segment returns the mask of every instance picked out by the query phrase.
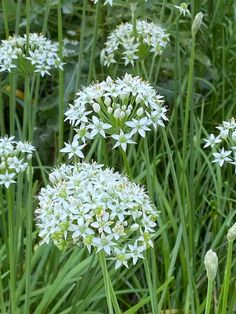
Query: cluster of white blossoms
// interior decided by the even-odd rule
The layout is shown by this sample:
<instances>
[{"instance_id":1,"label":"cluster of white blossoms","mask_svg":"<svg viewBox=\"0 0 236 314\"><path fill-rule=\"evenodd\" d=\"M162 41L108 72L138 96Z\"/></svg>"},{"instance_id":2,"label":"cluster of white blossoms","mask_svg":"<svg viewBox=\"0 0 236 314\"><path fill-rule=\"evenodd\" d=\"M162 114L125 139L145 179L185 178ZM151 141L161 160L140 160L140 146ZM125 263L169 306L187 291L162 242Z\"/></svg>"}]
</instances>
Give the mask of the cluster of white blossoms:
<instances>
[{"instance_id":1,"label":"cluster of white blossoms","mask_svg":"<svg viewBox=\"0 0 236 314\"><path fill-rule=\"evenodd\" d=\"M156 210L143 188L129 181L128 178L107 168L103 170L101 165L94 163L78 163L74 165L62 165L51 173L49 177L50 183L46 188L42 188L39 197L39 206L36 211L37 224L40 230L39 235L42 239L41 243L49 243L50 239L60 250L72 245L85 246L90 253L94 249L96 253L102 250L112 259L116 261L115 267L117 268L124 264L127 268L130 259L135 265L139 258L143 258L144 251L150 246L153 247L152 238L155 233L156 222L158 215Z\"/></svg>"},{"instance_id":2,"label":"cluster of white blossoms","mask_svg":"<svg viewBox=\"0 0 236 314\"><path fill-rule=\"evenodd\" d=\"M131 64L134 65L135 60L139 59L139 58L143 59L147 56L150 56L150 52L156 55L161 55L163 52L169 40L169 36L162 27L154 23L143 20L136 20L136 27L134 30L134 25L130 23L124 23L118 26L109 36L105 44L105 48L102 50L101 57L102 61L106 67L107 66L111 65L109 64L116 63L121 57L124 61L125 65Z\"/></svg>"},{"instance_id":3,"label":"cluster of white blossoms","mask_svg":"<svg viewBox=\"0 0 236 314\"><path fill-rule=\"evenodd\" d=\"M222 121L224 122L220 125L216 127L218 129L219 133L218 135L210 134L208 138L203 140L206 142L204 147L208 147L210 146L213 150L213 154L214 158L213 162L217 163L222 167L224 163L229 163L235 166L235 174L236 172L236 122L234 118L230 119L232 120L226 121Z\"/></svg>"},{"instance_id":4,"label":"cluster of white blossoms","mask_svg":"<svg viewBox=\"0 0 236 314\"><path fill-rule=\"evenodd\" d=\"M81 150L88 140L94 139L98 135L104 138L108 136L115 140L115 144L113 148L120 146L125 151L128 144L135 144L133 137L138 134L142 137L145 137L145 133L152 127L164 126L164 121L168 120L165 114L167 109L163 104L163 96L160 96L149 83L144 81L140 78L126 74L123 78L114 80L109 77L104 81L100 83L95 83L78 92L74 104L69 107L65 114L67 119L75 128L76 134L71 144L67 144L61 151L69 154L69 158L76 156L83 158Z\"/></svg>"},{"instance_id":5,"label":"cluster of white blossoms","mask_svg":"<svg viewBox=\"0 0 236 314\"><path fill-rule=\"evenodd\" d=\"M27 37L25 34L24 37L14 35L6 40L2 40L0 47L0 72L6 71L10 72L15 69L24 74L31 74L34 72L39 72L42 77L46 74L50 75L49 71L54 68L58 68L62 69L63 64L58 54L58 44L51 41L42 35L40 35L33 33L29 34L28 43L27 42Z\"/></svg>"},{"instance_id":6,"label":"cluster of white blossoms","mask_svg":"<svg viewBox=\"0 0 236 314\"><path fill-rule=\"evenodd\" d=\"M24 172L27 169L28 165L27 161L31 159L32 154L35 149L31 144L27 142L15 141L13 137L4 137L0 139L0 186L3 185L7 188L13 183L17 183L14 180L18 173Z\"/></svg>"}]
</instances>

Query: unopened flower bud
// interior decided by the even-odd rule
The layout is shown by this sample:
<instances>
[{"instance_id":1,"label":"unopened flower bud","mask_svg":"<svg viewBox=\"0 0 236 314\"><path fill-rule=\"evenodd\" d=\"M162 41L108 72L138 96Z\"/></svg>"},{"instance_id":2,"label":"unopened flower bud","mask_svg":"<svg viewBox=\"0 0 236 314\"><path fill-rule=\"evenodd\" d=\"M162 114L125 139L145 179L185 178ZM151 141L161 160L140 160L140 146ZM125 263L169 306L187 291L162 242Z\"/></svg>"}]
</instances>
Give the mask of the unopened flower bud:
<instances>
[{"instance_id":1,"label":"unopened flower bud","mask_svg":"<svg viewBox=\"0 0 236 314\"><path fill-rule=\"evenodd\" d=\"M236 141L236 131L233 131L232 136L232 140L235 141Z\"/></svg>"},{"instance_id":2,"label":"unopened flower bud","mask_svg":"<svg viewBox=\"0 0 236 314\"><path fill-rule=\"evenodd\" d=\"M227 236L227 240L230 241L234 241L236 238L236 222L228 231Z\"/></svg>"},{"instance_id":3,"label":"unopened flower bud","mask_svg":"<svg viewBox=\"0 0 236 314\"><path fill-rule=\"evenodd\" d=\"M108 107L107 110L109 114L111 114L113 110L112 107Z\"/></svg>"},{"instance_id":4,"label":"unopened flower bud","mask_svg":"<svg viewBox=\"0 0 236 314\"><path fill-rule=\"evenodd\" d=\"M133 223L130 227L132 231L135 231L139 229L139 226L136 222L134 225Z\"/></svg>"},{"instance_id":5,"label":"unopened flower bud","mask_svg":"<svg viewBox=\"0 0 236 314\"><path fill-rule=\"evenodd\" d=\"M117 119L121 118L120 117L121 112L119 108L117 108L114 112L114 117Z\"/></svg>"},{"instance_id":6,"label":"unopened flower bud","mask_svg":"<svg viewBox=\"0 0 236 314\"><path fill-rule=\"evenodd\" d=\"M193 35L197 35L196 34L198 31L202 23L203 17L203 16L202 12L198 12L200 13L197 13L194 19L192 26L192 31Z\"/></svg>"},{"instance_id":7,"label":"unopened flower bud","mask_svg":"<svg viewBox=\"0 0 236 314\"><path fill-rule=\"evenodd\" d=\"M120 115L120 119L123 119L125 116L126 115L124 111L121 111Z\"/></svg>"},{"instance_id":8,"label":"unopened flower bud","mask_svg":"<svg viewBox=\"0 0 236 314\"><path fill-rule=\"evenodd\" d=\"M110 106L111 102L111 98L109 97L105 97L104 102L106 106Z\"/></svg>"},{"instance_id":9,"label":"unopened flower bud","mask_svg":"<svg viewBox=\"0 0 236 314\"><path fill-rule=\"evenodd\" d=\"M143 108L142 107L138 109L137 112L137 116L139 117L143 115Z\"/></svg>"},{"instance_id":10,"label":"unopened flower bud","mask_svg":"<svg viewBox=\"0 0 236 314\"><path fill-rule=\"evenodd\" d=\"M214 280L216 276L217 272L218 264L218 258L216 254L216 253L211 250L210 250L205 254L204 263L207 272L207 276L208 280Z\"/></svg>"},{"instance_id":11,"label":"unopened flower bud","mask_svg":"<svg viewBox=\"0 0 236 314\"><path fill-rule=\"evenodd\" d=\"M99 113L101 109L99 104L95 102L94 102L92 106L94 111L97 113Z\"/></svg>"}]
</instances>

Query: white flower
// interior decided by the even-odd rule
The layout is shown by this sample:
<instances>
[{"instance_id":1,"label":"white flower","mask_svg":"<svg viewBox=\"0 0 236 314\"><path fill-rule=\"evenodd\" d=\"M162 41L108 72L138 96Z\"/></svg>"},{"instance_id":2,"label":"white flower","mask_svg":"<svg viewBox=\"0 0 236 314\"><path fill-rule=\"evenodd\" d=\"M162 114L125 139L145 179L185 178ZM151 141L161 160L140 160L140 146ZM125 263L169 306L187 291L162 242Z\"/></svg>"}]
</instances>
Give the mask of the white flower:
<instances>
[{"instance_id":1,"label":"white flower","mask_svg":"<svg viewBox=\"0 0 236 314\"><path fill-rule=\"evenodd\" d=\"M15 177L15 173L8 173L8 172L7 170L4 174L0 174L0 185L5 185L6 188L10 188L9 187L11 183L15 183L17 182L12 179Z\"/></svg>"},{"instance_id":2,"label":"white flower","mask_svg":"<svg viewBox=\"0 0 236 314\"><path fill-rule=\"evenodd\" d=\"M179 5L181 6L174 5L175 8L179 10L180 14L184 16L186 15L191 16L191 14L188 8L188 5L184 2Z\"/></svg>"},{"instance_id":3,"label":"white flower","mask_svg":"<svg viewBox=\"0 0 236 314\"><path fill-rule=\"evenodd\" d=\"M203 140L205 141L204 149L205 148L209 146L214 147L216 143L217 144L220 143L222 141L218 135L217 138L214 134L210 134L208 138Z\"/></svg>"},{"instance_id":4,"label":"white flower","mask_svg":"<svg viewBox=\"0 0 236 314\"><path fill-rule=\"evenodd\" d=\"M122 54L122 59L124 59L126 65L130 64L134 66L135 60L139 59L139 51L145 44L145 48L156 55L161 55L163 52L169 40L169 36L162 27L154 23L143 20L136 20L136 32L134 31L132 23L124 23L118 26L115 30L111 32L105 44L105 48L102 50L101 59L105 66L108 66L112 63L116 63L121 52Z\"/></svg>"},{"instance_id":5,"label":"white flower","mask_svg":"<svg viewBox=\"0 0 236 314\"><path fill-rule=\"evenodd\" d=\"M112 147L115 148L119 146L121 146L124 151L126 151L127 147L127 144L135 144L135 142L130 139L133 136L130 134L124 134L122 130L120 130L120 134L113 134L112 137L113 138L117 141L115 145Z\"/></svg>"},{"instance_id":6,"label":"white flower","mask_svg":"<svg viewBox=\"0 0 236 314\"><path fill-rule=\"evenodd\" d=\"M236 172L236 148L235 144L236 140L236 122L234 118L231 118L231 119L227 121L223 121L223 123L215 128L219 131L219 134L215 136L214 134L210 134L207 139L204 139L205 143L204 147L208 147L209 146L213 148L213 154L214 158L213 162L217 163L222 167L224 163L228 163L234 165L235 167L235 174Z\"/></svg>"},{"instance_id":7,"label":"white flower","mask_svg":"<svg viewBox=\"0 0 236 314\"><path fill-rule=\"evenodd\" d=\"M116 269L124 264L127 268L129 259L136 265L138 259L142 259L144 250L152 244L151 239L155 233L157 214L143 188L129 181L127 177L123 176L118 173L114 173L111 169L102 169L101 165L95 163L91 164L85 163L78 163L68 166L62 165L51 173L49 177L50 183L46 188L42 188L39 197L39 206L36 211L37 223L39 230L39 235L42 239L41 244L50 242L50 239L58 248L63 249L71 245L86 246L89 252L93 251L96 252L103 251L112 259L116 261L115 265ZM152 217L151 221L148 217Z\"/></svg>"},{"instance_id":8,"label":"white flower","mask_svg":"<svg viewBox=\"0 0 236 314\"><path fill-rule=\"evenodd\" d=\"M139 120L135 119L132 119L132 121L127 121L126 124L127 125L132 128L131 135L132 135L138 132L142 137L145 137L145 131L149 131L151 130L147 127L148 123L149 125L147 117L144 117Z\"/></svg>"},{"instance_id":9,"label":"white flower","mask_svg":"<svg viewBox=\"0 0 236 314\"><path fill-rule=\"evenodd\" d=\"M62 149L60 151L64 153L68 153L69 155L69 159L75 156L79 157L80 158L84 158L84 153L83 155L82 149L86 146L84 145L79 145L79 143L75 138L70 145L70 143L65 143L66 146Z\"/></svg>"},{"instance_id":10,"label":"white flower","mask_svg":"<svg viewBox=\"0 0 236 314\"><path fill-rule=\"evenodd\" d=\"M31 144L27 142L15 141L14 136L10 137L4 136L6 137L0 138L0 185L4 185L7 189L11 184L17 182L12 178L15 178L18 173L22 173L27 169L28 165L28 160L32 158L32 154L35 149Z\"/></svg>"},{"instance_id":11,"label":"white flower","mask_svg":"<svg viewBox=\"0 0 236 314\"><path fill-rule=\"evenodd\" d=\"M6 40L2 40L0 47L0 71L6 71L10 72L16 68L20 73L24 75L25 73L30 74L33 72L39 72L43 76L46 74L50 75L50 71L54 68L58 68L62 69L63 64L60 59L58 53L58 44L52 42L45 37L34 33L29 34L28 43L28 47L26 50L27 40L27 36L25 35L22 37L15 35ZM29 62L31 64L32 68L28 66ZM20 67L17 66L20 62Z\"/></svg>"},{"instance_id":12,"label":"white flower","mask_svg":"<svg viewBox=\"0 0 236 314\"><path fill-rule=\"evenodd\" d=\"M216 158L212 161L219 164L221 168L223 166L224 162L230 161L232 160L228 157L231 153L231 151L225 151L223 147L218 153L213 153L213 156Z\"/></svg>"},{"instance_id":13,"label":"white flower","mask_svg":"<svg viewBox=\"0 0 236 314\"><path fill-rule=\"evenodd\" d=\"M77 134L73 139L80 140L84 143L95 138L96 136L100 135L105 138L110 137L117 140L116 144L113 147L121 146L125 151L128 145L135 142L131 139L137 132L140 136L144 137L147 132L151 131L151 125L156 129L159 125L163 127L168 119L166 115L167 108L163 106L163 96L159 95L149 83L144 81L138 77L134 77L129 74L125 74L123 78L118 78L115 80L108 76L106 80L100 83L94 83L77 92L77 96L73 105L69 105L69 109L65 113L66 116L65 121L69 121Z\"/></svg>"},{"instance_id":14,"label":"white flower","mask_svg":"<svg viewBox=\"0 0 236 314\"><path fill-rule=\"evenodd\" d=\"M102 135L105 139L106 136L104 130L110 129L111 127L111 125L107 123L105 123L100 120L95 116L92 116L92 124L89 125L89 128L92 130L90 134L93 139L97 134L98 134Z\"/></svg>"}]
</instances>

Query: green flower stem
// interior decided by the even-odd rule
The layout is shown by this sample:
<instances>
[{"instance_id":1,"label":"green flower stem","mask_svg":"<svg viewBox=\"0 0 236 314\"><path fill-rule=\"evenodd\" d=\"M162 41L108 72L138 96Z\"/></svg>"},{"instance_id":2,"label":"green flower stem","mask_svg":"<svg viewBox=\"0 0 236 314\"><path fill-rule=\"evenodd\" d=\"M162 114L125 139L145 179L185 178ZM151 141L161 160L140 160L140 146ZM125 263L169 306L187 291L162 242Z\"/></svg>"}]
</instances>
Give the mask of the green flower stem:
<instances>
[{"instance_id":1,"label":"green flower stem","mask_svg":"<svg viewBox=\"0 0 236 314\"><path fill-rule=\"evenodd\" d=\"M233 242L231 239L229 242L228 240L228 247L227 256L225 273L224 277L223 288L223 295L222 308L220 313L222 314L226 314L227 312L227 305L228 295L230 283L231 268L232 262L233 243Z\"/></svg>"},{"instance_id":2,"label":"green flower stem","mask_svg":"<svg viewBox=\"0 0 236 314\"><path fill-rule=\"evenodd\" d=\"M10 275L10 298L11 314L16 313L16 285L15 280L16 282L15 269L15 256L14 237L15 239L14 230L14 218L13 220L14 215L13 210L14 212L14 191L12 185L7 189L7 202L8 222L8 237L9 255Z\"/></svg>"},{"instance_id":3,"label":"green flower stem","mask_svg":"<svg viewBox=\"0 0 236 314\"><path fill-rule=\"evenodd\" d=\"M89 67L89 71L87 83L90 83L92 79L92 75L94 67L94 63L95 53L97 42L98 24L99 18L100 6L100 2L99 2L96 4L95 19L93 33L92 43L92 47L90 60ZM95 80L95 77L94 78Z\"/></svg>"},{"instance_id":4,"label":"green flower stem","mask_svg":"<svg viewBox=\"0 0 236 314\"><path fill-rule=\"evenodd\" d=\"M33 182L32 178L33 176L32 161L29 161L29 165L27 175L28 173L28 189L27 210L27 214L26 235L26 285L25 304L24 313L27 314L29 313L29 309L30 291L31 268L32 252L32 208L33 206L32 201L33 197L32 192L32 186Z\"/></svg>"},{"instance_id":5,"label":"green flower stem","mask_svg":"<svg viewBox=\"0 0 236 314\"><path fill-rule=\"evenodd\" d=\"M18 35L19 33L20 20L21 16L22 0L18 0L17 3L16 13L15 28L15 34Z\"/></svg>"},{"instance_id":6,"label":"green flower stem","mask_svg":"<svg viewBox=\"0 0 236 314\"><path fill-rule=\"evenodd\" d=\"M86 28L86 10L87 0L83 0L82 19L81 23L80 40L79 52L78 59L78 68L76 76L76 80L75 87L76 89L80 87L81 83L82 64L82 60L84 51L84 43Z\"/></svg>"},{"instance_id":7,"label":"green flower stem","mask_svg":"<svg viewBox=\"0 0 236 314\"><path fill-rule=\"evenodd\" d=\"M15 133L15 121L16 103L16 75L12 73L10 73L9 76L10 94L10 130L10 135L14 135Z\"/></svg>"},{"instance_id":8,"label":"green flower stem","mask_svg":"<svg viewBox=\"0 0 236 314\"><path fill-rule=\"evenodd\" d=\"M61 150L63 146L64 130L64 74L63 70L59 69L59 129L58 148L58 152L59 150L58 157L58 162L62 161L61 160L62 155L60 152L60 148ZM57 0L58 24L58 32L59 52L59 56L61 60L63 60L63 56L62 52L63 48L63 44L62 40L63 40L62 19L61 4L61 0Z\"/></svg>"},{"instance_id":9,"label":"green flower stem","mask_svg":"<svg viewBox=\"0 0 236 314\"><path fill-rule=\"evenodd\" d=\"M206 303L205 310L205 314L209 314L210 313L211 303L212 296L213 284L213 280L209 279L208 280L207 294Z\"/></svg>"},{"instance_id":10,"label":"green flower stem","mask_svg":"<svg viewBox=\"0 0 236 314\"><path fill-rule=\"evenodd\" d=\"M5 127L4 112L4 108L3 103L2 92L0 88L0 128L1 136L4 136L5 134Z\"/></svg>"},{"instance_id":11,"label":"green flower stem","mask_svg":"<svg viewBox=\"0 0 236 314\"><path fill-rule=\"evenodd\" d=\"M25 140L29 137L27 135L29 124L30 118L29 114L30 98L30 79L29 75L26 75L24 85L25 83L24 90L25 90L24 95L24 106L23 123L23 129L22 136L23 140Z\"/></svg>"},{"instance_id":12,"label":"green flower stem","mask_svg":"<svg viewBox=\"0 0 236 314\"><path fill-rule=\"evenodd\" d=\"M35 88L34 99L32 103L32 117L31 121L32 121L30 125L31 125L31 127L29 131L29 140L32 141L33 139L33 135L35 126L37 110L38 108L39 91L40 85L40 75L38 74L36 78L36 83Z\"/></svg>"},{"instance_id":13,"label":"green flower stem","mask_svg":"<svg viewBox=\"0 0 236 314\"><path fill-rule=\"evenodd\" d=\"M105 287L105 291L107 300L108 312L110 314L114 314L112 303L111 291L110 289L109 276L107 268L106 263L104 252L100 251L98 254L100 265L102 269L104 283Z\"/></svg>"},{"instance_id":14,"label":"green flower stem","mask_svg":"<svg viewBox=\"0 0 236 314\"><path fill-rule=\"evenodd\" d=\"M149 293L151 301L152 314L153 313L157 314L159 313L157 300L156 291L156 286L155 289L152 281L151 274L148 261L148 253L146 252L145 251L144 266L146 276Z\"/></svg>"},{"instance_id":15,"label":"green flower stem","mask_svg":"<svg viewBox=\"0 0 236 314\"><path fill-rule=\"evenodd\" d=\"M2 276L1 267L2 267L0 263L0 299L1 309L1 313L6 313L5 303L4 300L3 287L2 280Z\"/></svg>"},{"instance_id":16,"label":"green flower stem","mask_svg":"<svg viewBox=\"0 0 236 314\"><path fill-rule=\"evenodd\" d=\"M6 38L6 40L9 36L8 20L7 7L7 2L6 0L2 0L2 6L4 19L4 23Z\"/></svg>"},{"instance_id":17,"label":"green flower stem","mask_svg":"<svg viewBox=\"0 0 236 314\"><path fill-rule=\"evenodd\" d=\"M124 164L125 171L127 175L131 178L132 178L132 174L129 164L126 153L121 147L120 151L121 149L121 152Z\"/></svg>"},{"instance_id":18,"label":"green flower stem","mask_svg":"<svg viewBox=\"0 0 236 314\"><path fill-rule=\"evenodd\" d=\"M42 30L42 34L45 35L47 31L47 27L49 15L51 6L51 0L47 0L46 4L45 5L45 10L43 24Z\"/></svg>"},{"instance_id":19,"label":"green flower stem","mask_svg":"<svg viewBox=\"0 0 236 314\"><path fill-rule=\"evenodd\" d=\"M152 180L151 173L152 172L150 164L149 152L147 139L146 135L143 141L144 141L144 147L145 165L146 169L147 187L148 191L152 199L153 200L154 200L154 196Z\"/></svg>"}]
</instances>

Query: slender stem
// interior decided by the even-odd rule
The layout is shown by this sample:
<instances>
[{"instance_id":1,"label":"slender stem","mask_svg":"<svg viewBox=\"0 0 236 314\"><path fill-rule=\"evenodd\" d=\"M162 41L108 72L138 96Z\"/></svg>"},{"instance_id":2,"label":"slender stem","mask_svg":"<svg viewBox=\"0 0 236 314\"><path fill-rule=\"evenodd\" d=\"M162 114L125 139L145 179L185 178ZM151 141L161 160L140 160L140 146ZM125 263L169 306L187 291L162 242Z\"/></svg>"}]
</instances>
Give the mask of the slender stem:
<instances>
[{"instance_id":1,"label":"slender stem","mask_svg":"<svg viewBox=\"0 0 236 314\"><path fill-rule=\"evenodd\" d=\"M228 241L228 249L227 254L226 267L224 279L223 286L223 298L221 314L226 314L227 312L227 305L228 295L230 283L231 268L232 262L233 243L233 241L232 240L230 241Z\"/></svg>"},{"instance_id":2,"label":"slender stem","mask_svg":"<svg viewBox=\"0 0 236 314\"><path fill-rule=\"evenodd\" d=\"M25 88L24 97L24 106L23 123L23 130L22 134L23 140L26 140L27 138L27 134L29 121L30 119L29 115L30 97L30 82L29 75L26 75L25 78L25 83L24 90Z\"/></svg>"},{"instance_id":3,"label":"slender stem","mask_svg":"<svg viewBox=\"0 0 236 314\"><path fill-rule=\"evenodd\" d=\"M147 138L146 136L144 139L144 148L145 164L146 170L147 186L148 190L153 200L154 197L153 192L153 187L151 173L150 160L149 156L149 152Z\"/></svg>"},{"instance_id":4,"label":"slender stem","mask_svg":"<svg viewBox=\"0 0 236 314\"><path fill-rule=\"evenodd\" d=\"M99 1L96 5L95 19L93 32L92 47L90 60L89 69L88 79L88 83L90 82L92 78L92 74L94 66L94 60L96 47L97 43L96 38L97 40L98 27L99 15L100 7L100 3Z\"/></svg>"},{"instance_id":5,"label":"slender stem","mask_svg":"<svg viewBox=\"0 0 236 314\"><path fill-rule=\"evenodd\" d=\"M157 314L159 313L157 300L156 291L153 286L152 277L151 279L151 274L148 262L148 255L146 251L144 261L144 267L147 281L151 303L152 313L156 313Z\"/></svg>"},{"instance_id":6,"label":"slender stem","mask_svg":"<svg viewBox=\"0 0 236 314\"><path fill-rule=\"evenodd\" d=\"M105 287L105 291L107 300L108 310L109 314L114 314L112 303L110 287L109 280L109 275L107 269L106 262L104 254L104 252L100 251L98 254L100 265L102 269L104 283Z\"/></svg>"},{"instance_id":7,"label":"slender stem","mask_svg":"<svg viewBox=\"0 0 236 314\"><path fill-rule=\"evenodd\" d=\"M32 117L31 130L29 138L31 141L33 138L33 136L35 124L37 111L38 103L39 94L40 80L40 75L38 74L36 78L36 83L34 97L34 101L32 103L33 107L32 110Z\"/></svg>"},{"instance_id":8,"label":"slender stem","mask_svg":"<svg viewBox=\"0 0 236 314\"><path fill-rule=\"evenodd\" d=\"M11 313L16 313L16 293L15 288L16 290L15 279L16 281L15 272L15 258L14 237L15 239L14 232L14 222L13 217L14 215L13 210L14 212L14 195L13 188L11 185L7 190L7 203L8 211L7 209L8 215L8 237L9 235L8 242L9 246L9 250L10 278L10 297L11 309Z\"/></svg>"},{"instance_id":9,"label":"slender stem","mask_svg":"<svg viewBox=\"0 0 236 314\"><path fill-rule=\"evenodd\" d=\"M27 215L26 236L26 286L25 305L25 309L24 313L27 314L29 313L29 309L30 291L30 287L31 269L32 249L32 198L33 200L32 193L32 175L33 177L32 161L29 162L28 175L28 190L27 211Z\"/></svg>"},{"instance_id":10,"label":"slender stem","mask_svg":"<svg viewBox=\"0 0 236 314\"><path fill-rule=\"evenodd\" d=\"M84 41L86 29L85 27L86 25L86 8L87 0L83 0L82 18L80 36L80 42L78 60L78 70L76 76L76 85L75 83L76 90L81 85L81 81L82 65L82 61L84 49Z\"/></svg>"},{"instance_id":11,"label":"slender stem","mask_svg":"<svg viewBox=\"0 0 236 314\"><path fill-rule=\"evenodd\" d=\"M20 20L21 14L22 0L18 0L17 3L16 14L15 29L15 33L17 36L19 32Z\"/></svg>"},{"instance_id":12,"label":"slender stem","mask_svg":"<svg viewBox=\"0 0 236 314\"><path fill-rule=\"evenodd\" d=\"M209 314L210 313L211 303L212 296L213 284L213 280L208 279L210 280L208 280L207 294L206 303L205 310L205 314Z\"/></svg>"},{"instance_id":13,"label":"slender stem","mask_svg":"<svg viewBox=\"0 0 236 314\"><path fill-rule=\"evenodd\" d=\"M51 0L47 0L45 7L45 12L44 17L42 30L42 34L45 35L47 30L48 19L50 11L51 5Z\"/></svg>"},{"instance_id":14,"label":"slender stem","mask_svg":"<svg viewBox=\"0 0 236 314\"><path fill-rule=\"evenodd\" d=\"M4 0L2 0L3 15L4 17L4 23L6 38L10 37L9 36L8 20L7 6L7 2Z\"/></svg>"},{"instance_id":15,"label":"slender stem","mask_svg":"<svg viewBox=\"0 0 236 314\"><path fill-rule=\"evenodd\" d=\"M4 108L2 94L1 85L0 87L0 128L1 136L4 136L5 134L5 127L4 112Z\"/></svg>"},{"instance_id":16,"label":"slender stem","mask_svg":"<svg viewBox=\"0 0 236 314\"><path fill-rule=\"evenodd\" d=\"M64 130L64 74L63 70L59 69L59 129L58 148L58 152L59 150L58 157L58 162L62 161L61 160L62 154L61 156L60 150L63 146ZM59 52L59 56L62 62L63 56L62 52L63 48L63 44L62 40L63 40L62 19L61 4L61 0L57 0L58 24L58 32Z\"/></svg>"},{"instance_id":17,"label":"slender stem","mask_svg":"<svg viewBox=\"0 0 236 314\"><path fill-rule=\"evenodd\" d=\"M2 313L6 313L4 298L3 288L2 279L1 268L1 264L0 266L0 299L1 309Z\"/></svg>"},{"instance_id":18,"label":"slender stem","mask_svg":"<svg viewBox=\"0 0 236 314\"><path fill-rule=\"evenodd\" d=\"M10 135L14 135L15 133L15 121L16 103L16 78L15 74L11 73L9 75L10 93Z\"/></svg>"},{"instance_id":19,"label":"slender stem","mask_svg":"<svg viewBox=\"0 0 236 314\"><path fill-rule=\"evenodd\" d=\"M131 170L129 166L128 160L126 154L126 153L121 147L121 151L124 164L125 168L125 171L127 175L131 178L132 178L132 174Z\"/></svg>"}]
</instances>

